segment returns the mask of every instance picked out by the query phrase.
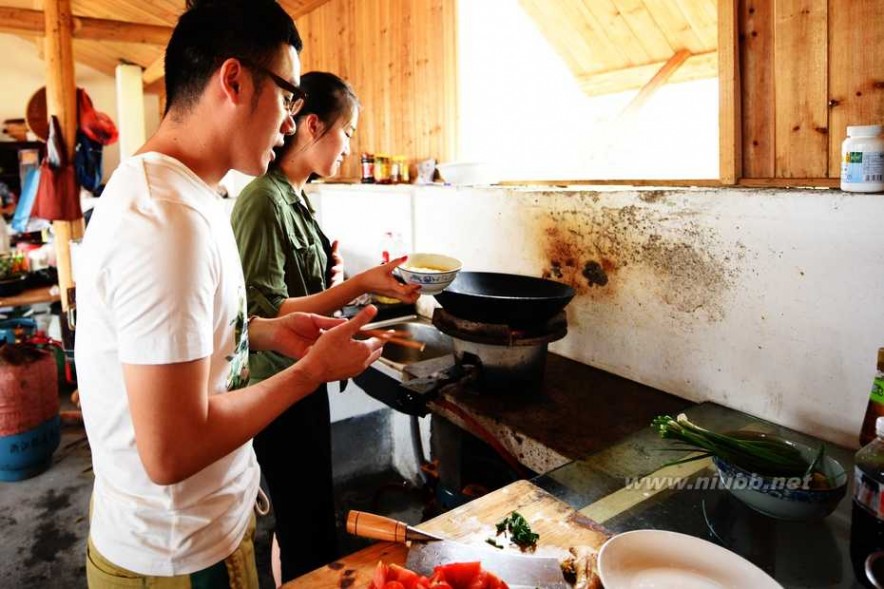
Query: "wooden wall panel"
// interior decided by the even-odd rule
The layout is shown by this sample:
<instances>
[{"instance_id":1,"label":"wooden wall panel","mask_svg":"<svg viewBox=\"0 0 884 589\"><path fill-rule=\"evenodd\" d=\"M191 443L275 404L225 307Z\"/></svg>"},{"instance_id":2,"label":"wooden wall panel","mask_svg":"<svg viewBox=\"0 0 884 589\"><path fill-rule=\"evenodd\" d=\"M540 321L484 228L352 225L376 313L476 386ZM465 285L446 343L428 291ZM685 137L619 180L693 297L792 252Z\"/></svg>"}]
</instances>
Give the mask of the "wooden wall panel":
<instances>
[{"instance_id":1,"label":"wooden wall panel","mask_svg":"<svg viewBox=\"0 0 884 589\"><path fill-rule=\"evenodd\" d=\"M775 93L773 71L775 30L772 4L766 0L747 0L739 3L740 61L741 78L747 82L742 86L741 101L744 106L742 120L743 178L773 178L775 173L774 164L774 149Z\"/></svg>"},{"instance_id":2,"label":"wooden wall panel","mask_svg":"<svg viewBox=\"0 0 884 589\"><path fill-rule=\"evenodd\" d=\"M841 143L846 136L846 126L852 125L884 124L884 4L879 0L829 0L830 55L829 72L830 113L829 134L829 177L840 177L840 163Z\"/></svg>"},{"instance_id":3,"label":"wooden wall panel","mask_svg":"<svg viewBox=\"0 0 884 589\"><path fill-rule=\"evenodd\" d=\"M743 83L739 96L742 104L742 142L735 144L743 158L743 178L754 180L791 180L804 184L829 185L840 177L840 147L849 124L880 124L884 119L884 13L881 0L774 0L739 0L740 73Z\"/></svg>"},{"instance_id":4,"label":"wooden wall panel","mask_svg":"<svg viewBox=\"0 0 884 589\"><path fill-rule=\"evenodd\" d=\"M782 178L824 178L828 170L827 54L828 50L827 0L776 0L774 4L775 29L773 70L776 82L775 95L775 176Z\"/></svg>"},{"instance_id":5,"label":"wooden wall panel","mask_svg":"<svg viewBox=\"0 0 884 589\"><path fill-rule=\"evenodd\" d=\"M314 70L330 71L347 79L354 88L363 106L357 131L352 142L352 154L344 163L340 178L353 179L360 177L359 153L364 152L406 155L412 162L431 157L448 161L455 157L457 121L456 60L456 0L331 0L296 21L306 44L301 55L303 72Z\"/></svg>"},{"instance_id":6,"label":"wooden wall panel","mask_svg":"<svg viewBox=\"0 0 884 589\"><path fill-rule=\"evenodd\" d=\"M742 152L734 147L742 144L741 112L742 104L740 99L742 82L739 61L739 41L738 37L739 25L738 7L730 0L718 0L719 37L718 39L719 115L719 178L724 185L734 185L742 174Z\"/></svg>"}]
</instances>

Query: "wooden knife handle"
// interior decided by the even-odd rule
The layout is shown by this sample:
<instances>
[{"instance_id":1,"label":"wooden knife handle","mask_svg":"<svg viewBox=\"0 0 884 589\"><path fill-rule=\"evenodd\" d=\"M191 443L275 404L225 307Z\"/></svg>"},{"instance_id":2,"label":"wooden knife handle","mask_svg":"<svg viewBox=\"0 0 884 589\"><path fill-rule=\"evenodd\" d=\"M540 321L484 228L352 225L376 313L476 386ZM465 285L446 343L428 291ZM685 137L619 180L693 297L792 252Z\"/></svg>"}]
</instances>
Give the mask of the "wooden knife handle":
<instances>
[{"instance_id":1,"label":"wooden knife handle","mask_svg":"<svg viewBox=\"0 0 884 589\"><path fill-rule=\"evenodd\" d=\"M346 528L348 533L361 537L401 543L406 541L408 527L406 523L374 514L355 510L351 510L348 514Z\"/></svg>"}]
</instances>

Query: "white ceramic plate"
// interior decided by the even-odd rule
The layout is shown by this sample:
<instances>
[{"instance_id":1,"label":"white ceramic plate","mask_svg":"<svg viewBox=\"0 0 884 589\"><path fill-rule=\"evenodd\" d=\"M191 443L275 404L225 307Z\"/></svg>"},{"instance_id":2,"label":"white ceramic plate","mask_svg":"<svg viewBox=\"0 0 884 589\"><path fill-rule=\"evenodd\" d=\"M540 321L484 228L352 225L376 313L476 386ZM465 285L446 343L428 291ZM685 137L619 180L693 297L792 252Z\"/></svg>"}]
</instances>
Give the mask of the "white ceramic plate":
<instances>
[{"instance_id":1,"label":"white ceramic plate","mask_svg":"<svg viewBox=\"0 0 884 589\"><path fill-rule=\"evenodd\" d=\"M600 577L606 589L781 589L781 585L756 566L738 555L720 546L693 536L661 530L638 530L620 534L610 539L601 549L598 562Z\"/></svg>"}]
</instances>

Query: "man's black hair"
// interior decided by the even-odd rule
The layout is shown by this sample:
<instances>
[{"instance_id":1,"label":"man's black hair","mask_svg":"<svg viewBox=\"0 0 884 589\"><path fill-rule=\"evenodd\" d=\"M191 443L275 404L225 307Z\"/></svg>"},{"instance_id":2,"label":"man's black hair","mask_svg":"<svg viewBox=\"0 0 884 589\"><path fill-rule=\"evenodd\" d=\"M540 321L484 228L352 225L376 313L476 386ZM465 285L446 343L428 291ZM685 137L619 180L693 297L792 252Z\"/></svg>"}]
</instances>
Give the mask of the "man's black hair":
<instances>
[{"instance_id":1,"label":"man's black hair","mask_svg":"<svg viewBox=\"0 0 884 589\"><path fill-rule=\"evenodd\" d=\"M282 45L292 45L299 53L304 45L292 19L275 0L187 0L187 10L180 17L165 52L166 113L172 108L187 110L198 100L211 77L226 59L236 57L267 68L272 67ZM260 71L251 70L257 84L264 79Z\"/></svg>"}]
</instances>

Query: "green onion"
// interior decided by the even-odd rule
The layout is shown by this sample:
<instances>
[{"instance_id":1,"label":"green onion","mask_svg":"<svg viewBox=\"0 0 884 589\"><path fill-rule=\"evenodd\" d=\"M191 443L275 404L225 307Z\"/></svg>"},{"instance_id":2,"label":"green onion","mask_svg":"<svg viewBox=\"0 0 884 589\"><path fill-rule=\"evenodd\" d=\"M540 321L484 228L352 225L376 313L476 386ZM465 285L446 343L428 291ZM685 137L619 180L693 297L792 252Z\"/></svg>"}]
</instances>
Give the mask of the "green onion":
<instances>
[{"instance_id":1,"label":"green onion","mask_svg":"<svg viewBox=\"0 0 884 589\"><path fill-rule=\"evenodd\" d=\"M730 435L717 433L703 428L689 421L683 413L675 419L667 415L655 417L650 426L663 438L673 440L680 444L681 449L689 449L700 452L700 456L693 456L671 462L666 464L679 464L712 456L754 473L764 476L805 476L819 471L825 446L820 447L815 460L809 461L804 457L799 449L784 440L772 436L753 438L748 438L755 432L746 432L746 436L736 433Z\"/></svg>"},{"instance_id":2,"label":"green onion","mask_svg":"<svg viewBox=\"0 0 884 589\"><path fill-rule=\"evenodd\" d=\"M539 535L533 532L530 526L523 516L517 512L514 511L495 526L498 535L509 531L510 541L519 546L521 550L529 549L533 549L536 545Z\"/></svg>"}]
</instances>

